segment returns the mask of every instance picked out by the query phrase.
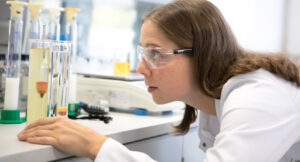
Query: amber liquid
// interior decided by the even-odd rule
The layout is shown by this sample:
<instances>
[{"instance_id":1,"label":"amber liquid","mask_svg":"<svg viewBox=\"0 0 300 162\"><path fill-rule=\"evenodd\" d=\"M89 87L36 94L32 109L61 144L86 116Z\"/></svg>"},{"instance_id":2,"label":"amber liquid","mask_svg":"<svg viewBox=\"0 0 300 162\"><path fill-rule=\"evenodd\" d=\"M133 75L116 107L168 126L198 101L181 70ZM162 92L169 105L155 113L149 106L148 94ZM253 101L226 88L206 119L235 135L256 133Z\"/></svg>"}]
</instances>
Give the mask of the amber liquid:
<instances>
[{"instance_id":1,"label":"amber liquid","mask_svg":"<svg viewBox=\"0 0 300 162\"><path fill-rule=\"evenodd\" d=\"M130 71L130 67L129 62L115 62L114 65L114 75L128 75Z\"/></svg>"},{"instance_id":2,"label":"amber liquid","mask_svg":"<svg viewBox=\"0 0 300 162\"><path fill-rule=\"evenodd\" d=\"M68 107L57 107L57 115L60 116L65 116L65 118L68 114Z\"/></svg>"},{"instance_id":3,"label":"amber liquid","mask_svg":"<svg viewBox=\"0 0 300 162\"><path fill-rule=\"evenodd\" d=\"M47 117L48 105L48 89L45 85L45 82L49 82L47 81L49 80L41 82L41 66L46 63L44 62L45 56L47 60L47 65L45 66L49 68L49 53L50 51L47 47L46 49L40 48L31 48L30 51L29 73L28 88L28 94L27 115L27 125L41 118ZM49 70L48 69L47 74L43 74L48 76L48 74Z\"/></svg>"}]
</instances>

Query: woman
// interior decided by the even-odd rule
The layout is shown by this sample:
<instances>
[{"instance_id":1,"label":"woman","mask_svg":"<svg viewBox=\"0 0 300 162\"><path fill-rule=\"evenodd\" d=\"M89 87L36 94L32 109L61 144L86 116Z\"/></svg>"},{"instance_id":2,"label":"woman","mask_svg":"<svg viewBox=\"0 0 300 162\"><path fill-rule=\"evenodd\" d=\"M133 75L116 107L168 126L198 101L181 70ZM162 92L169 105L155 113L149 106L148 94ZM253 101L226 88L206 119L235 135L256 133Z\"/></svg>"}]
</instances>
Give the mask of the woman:
<instances>
[{"instance_id":1,"label":"woman","mask_svg":"<svg viewBox=\"0 0 300 162\"><path fill-rule=\"evenodd\" d=\"M291 159L300 138L300 75L299 66L289 60L286 56L277 54L262 54L246 52L238 45L230 29L219 10L212 4L205 0L178 0L155 10L144 19L141 31L140 45L137 52L143 57L137 71L145 76L145 83L149 86L148 90L156 103L162 104L178 100L186 103L186 107L183 120L175 129L174 134L179 135L188 132L190 124L196 120L198 110L200 110L200 118L199 135L202 143L200 147L206 151L205 161L213 162L220 161L243 161L256 162L275 161ZM112 139L104 137L92 130L67 119L57 118L46 118L38 121L28 126L17 136L21 140L32 143L47 144L52 145L66 152L79 156L85 156L97 161L152 161L150 157L142 153L131 151Z\"/></svg>"}]
</instances>

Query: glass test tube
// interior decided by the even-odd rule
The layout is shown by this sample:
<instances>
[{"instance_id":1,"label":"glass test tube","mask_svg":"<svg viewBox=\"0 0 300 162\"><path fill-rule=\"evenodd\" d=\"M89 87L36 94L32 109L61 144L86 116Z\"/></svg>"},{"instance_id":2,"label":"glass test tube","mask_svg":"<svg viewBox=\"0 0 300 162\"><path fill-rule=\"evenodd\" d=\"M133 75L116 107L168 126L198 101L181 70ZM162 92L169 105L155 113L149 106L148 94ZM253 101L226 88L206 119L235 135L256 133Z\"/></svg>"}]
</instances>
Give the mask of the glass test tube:
<instances>
[{"instance_id":1,"label":"glass test tube","mask_svg":"<svg viewBox=\"0 0 300 162\"><path fill-rule=\"evenodd\" d=\"M19 107L20 111L26 111L28 95L28 85L29 65L29 54L29 47L30 49L29 43L29 39L40 39L41 37L41 29L40 12L43 5L44 4L36 3L28 3L27 6L28 6L28 10L30 17L30 23L27 29L28 29L28 35L27 37L27 32L26 30L24 36L26 40L23 43L23 54L21 58L21 72L19 98Z\"/></svg>"},{"instance_id":2,"label":"glass test tube","mask_svg":"<svg viewBox=\"0 0 300 162\"><path fill-rule=\"evenodd\" d=\"M56 96L56 111L55 115L67 117L68 115L68 100L69 82L70 60L71 46L71 42L67 41L53 41L51 47L51 51L53 58L56 58L55 63L56 61L56 73L53 73L53 76L57 75ZM55 109L54 110L53 108L52 113L54 113Z\"/></svg>"},{"instance_id":3,"label":"glass test tube","mask_svg":"<svg viewBox=\"0 0 300 162\"><path fill-rule=\"evenodd\" d=\"M49 91L48 104L49 108L48 112L49 116L55 116L56 112L56 98L55 98L57 91L57 87L56 87L58 80L57 72L56 70L57 66L56 59L57 61L56 55L53 55L53 52L51 52L50 59L51 64L49 66L50 70L49 84ZM59 40L60 38L60 22L59 24L60 16L60 12L64 9L60 8L46 8L47 11L48 9L49 15L49 23L48 25L49 29L47 34L47 38L50 40ZM52 45L55 45L55 43L53 44L52 42Z\"/></svg>"},{"instance_id":4,"label":"glass test tube","mask_svg":"<svg viewBox=\"0 0 300 162\"><path fill-rule=\"evenodd\" d=\"M20 75L21 51L23 28L23 19L22 21L23 6L26 3L20 2L7 1L8 4L11 4L11 17L9 23L9 32L8 51L6 59L7 60L6 71L6 83L5 90L4 109L11 110L17 110L18 108L19 90Z\"/></svg>"},{"instance_id":5,"label":"glass test tube","mask_svg":"<svg viewBox=\"0 0 300 162\"><path fill-rule=\"evenodd\" d=\"M72 42L72 46L70 63L71 67L70 68L70 73L69 92L69 99L70 107L73 107L76 103L77 83L77 78L76 74L77 70L76 68L77 56L77 23L76 25L77 13L81 10L77 8L65 8L67 24L66 22L66 38L67 40Z\"/></svg>"},{"instance_id":6,"label":"glass test tube","mask_svg":"<svg viewBox=\"0 0 300 162\"><path fill-rule=\"evenodd\" d=\"M31 124L30 123L44 117L47 117L48 103L48 82L49 74L50 46L50 41L46 40L34 39L30 41L30 55L29 70L28 93L27 116L27 124Z\"/></svg>"}]
</instances>

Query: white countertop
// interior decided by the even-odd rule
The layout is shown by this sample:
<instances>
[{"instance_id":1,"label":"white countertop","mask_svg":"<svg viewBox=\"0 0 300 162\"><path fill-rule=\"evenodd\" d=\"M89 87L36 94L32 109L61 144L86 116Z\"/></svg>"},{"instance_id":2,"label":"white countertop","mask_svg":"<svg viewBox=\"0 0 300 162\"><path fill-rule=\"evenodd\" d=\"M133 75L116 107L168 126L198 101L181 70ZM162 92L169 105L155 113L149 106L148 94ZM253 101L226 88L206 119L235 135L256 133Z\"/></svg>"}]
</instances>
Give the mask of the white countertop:
<instances>
[{"instance_id":1,"label":"white countertop","mask_svg":"<svg viewBox=\"0 0 300 162\"><path fill-rule=\"evenodd\" d=\"M183 114L183 110L176 110L171 114L167 115L151 116L139 116L132 114L110 112L112 113L108 114L114 118L109 124L105 124L103 121L95 120L75 120L80 123L89 127L104 135L112 138L124 144L127 143L168 133L173 129L169 125L174 124L180 122L182 118ZM29 161L33 162L36 161L47 161L59 159L71 156L54 148L54 147L46 145L40 145L25 143L27 142L18 141L17 134L24 129L25 123L21 124L0 124L0 162Z\"/></svg>"}]
</instances>

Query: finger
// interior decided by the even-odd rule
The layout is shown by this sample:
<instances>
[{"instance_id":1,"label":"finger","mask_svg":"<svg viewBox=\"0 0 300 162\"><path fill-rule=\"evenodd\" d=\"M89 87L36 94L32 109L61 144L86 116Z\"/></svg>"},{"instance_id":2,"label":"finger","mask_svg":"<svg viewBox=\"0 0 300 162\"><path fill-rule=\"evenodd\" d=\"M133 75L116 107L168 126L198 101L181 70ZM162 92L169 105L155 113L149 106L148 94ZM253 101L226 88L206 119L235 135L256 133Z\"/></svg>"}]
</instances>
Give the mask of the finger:
<instances>
[{"instance_id":1,"label":"finger","mask_svg":"<svg viewBox=\"0 0 300 162\"><path fill-rule=\"evenodd\" d=\"M24 141L31 137L54 137L53 132L54 131L46 130L38 130L34 131L29 131L21 133L18 135L18 139L22 141Z\"/></svg>"},{"instance_id":2,"label":"finger","mask_svg":"<svg viewBox=\"0 0 300 162\"><path fill-rule=\"evenodd\" d=\"M49 124L51 125L46 125L34 127L26 130L24 130L17 135L19 138L19 136L23 136L24 134L28 134L30 132L34 132L40 130L46 130L53 131L59 128L57 128L57 125L53 124Z\"/></svg>"},{"instance_id":3,"label":"finger","mask_svg":"<svg viewBox=\"0 0 300 162\"><path fill-rule=\"evenodd\" d=\"M27 139L27 142L35 144L39 144L48 145L57 146L57 143L55 138L51 137L31 137Z\"/></svg>"},{"instance_id":4,"label":"finger","mask_svg":"<svg viewBox=\"0 0 300 162\"><path fill-rule=\"evenodd\" d=\"M34 137L49 136L50 136L51 132L48 130L37 130L35 131L31 131L23 132L19 134L18 135L18 139L22 141L24 141L28 139L26 138Z\"/></svg>"},{"instance_id":5,"label":"finger","mask_svg":"<svg viewBox=\"0 0 300 162\"><path fill-rule=\"evenodd\" d=\"M49 117L47 118L43 118L36 121L32 123L26 127L25 128L24 130L30 129L38 126L51 124L61 119L62 118L56 117Z\"/></svg>"},{"instance_id":6,"label":"finger","mask_svg":"<svg viewBox=\"0 0 300 162\"><path fill-rule=\"evenodd\" d=\"M25 129L21 132L20 133L28 132L32 131L41 130L53 130L57 129L57 125L55 123L53 124L43 125L30 128L26 129Z\"/></svg>"}]
</instances>

